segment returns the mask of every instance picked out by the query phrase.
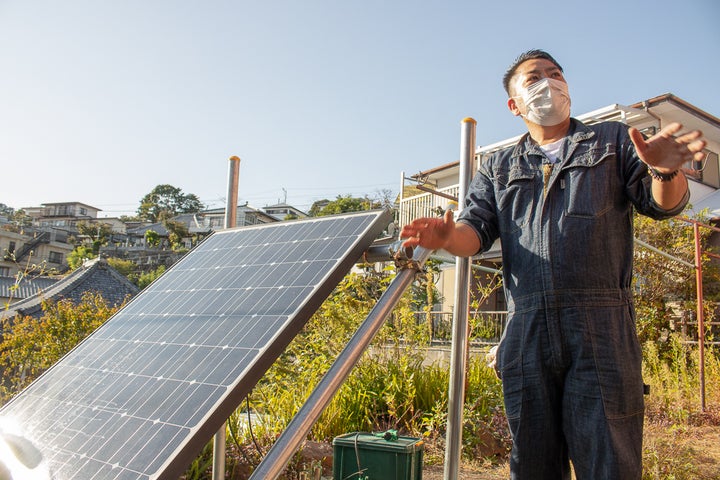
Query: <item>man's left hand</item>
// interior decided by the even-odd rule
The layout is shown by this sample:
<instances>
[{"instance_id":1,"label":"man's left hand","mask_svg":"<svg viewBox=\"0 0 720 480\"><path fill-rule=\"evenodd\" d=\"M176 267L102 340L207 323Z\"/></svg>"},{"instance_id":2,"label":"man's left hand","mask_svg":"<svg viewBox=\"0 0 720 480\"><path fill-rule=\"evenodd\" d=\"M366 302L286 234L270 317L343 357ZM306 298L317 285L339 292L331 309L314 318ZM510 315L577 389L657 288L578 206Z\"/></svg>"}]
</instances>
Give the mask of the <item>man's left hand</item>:
<instances>
[{"instance_id":1,"label":"man's left hand","mask_svg":"<svg viewBox=\"0 0 720 480\"><path fill-rule=\"evenodd\" d=\"M663 173L668 173L678 170L684 163L694 160L701 161L705 158L702 151L705 147L706 141L702 139L702 132L695 130L681 135L675 136L683 127L680 123L674 122L661 129L658 133L646 140L636 128L629 128L629 135L641 160L648 165Z\"/></svg>"}]
</instances>

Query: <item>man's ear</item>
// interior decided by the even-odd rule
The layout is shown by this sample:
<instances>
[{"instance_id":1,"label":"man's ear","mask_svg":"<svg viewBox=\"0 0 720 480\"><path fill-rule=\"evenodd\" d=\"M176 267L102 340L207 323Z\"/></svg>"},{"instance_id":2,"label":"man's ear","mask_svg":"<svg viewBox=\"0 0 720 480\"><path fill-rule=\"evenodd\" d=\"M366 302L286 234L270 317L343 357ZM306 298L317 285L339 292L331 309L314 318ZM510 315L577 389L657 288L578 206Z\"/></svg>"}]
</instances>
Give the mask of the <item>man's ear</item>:
<instances>
[{"instance_id":1,"label":"man's ear","mask_svg":"<svg viewBox=\"0 0 720 480\"><path fill-rule=\"evenodd\" d=\"M521 114L520 110L515 99L511 97L507 99L507 105L512 114L516 116L520 116Z\"/></svg>"}]
</instances>

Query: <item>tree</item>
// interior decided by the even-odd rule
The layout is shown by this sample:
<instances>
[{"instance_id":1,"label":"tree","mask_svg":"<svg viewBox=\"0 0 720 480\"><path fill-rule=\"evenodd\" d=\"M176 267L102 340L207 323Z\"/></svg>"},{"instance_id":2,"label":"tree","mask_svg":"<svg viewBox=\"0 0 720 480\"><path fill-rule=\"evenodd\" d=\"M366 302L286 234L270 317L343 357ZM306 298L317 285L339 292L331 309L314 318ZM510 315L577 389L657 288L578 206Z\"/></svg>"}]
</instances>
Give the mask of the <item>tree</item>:
<instances>
[{"instance_id":1,"label":"tree","mask_svg":"<svg viewBox=\"0 0 720 480\"><path fill-rule=\"evenodd\" d=\"M120 273L131 281L133 281L133 277L138 269L138 265L130 260L113 257L107 259L108 264Z\"/></svg>"},{"instance_id":2,"label":"tree","mask_svg":"<svg viewBox=\"0 0 720 480\"><path fill-rule=\"evenodd\" d=\"M380 208L380 203L367 197L361 198L353 197L349 195L338 195L336 199L328 203L317 212L314 216L324 216L351 212L371 210L371 209Z\"/></svg>"},{"instance_id":3,"label":"tree","mask_svg":"<svg viewBox=\"0 0 720 480\"><path fill-rule=\"evenodd\" d=\"M8 218L12 217L15 211L12 207L10 207L3 203L0 203L0 216L4 216Z\"/></svg>"},{"instance_id":4,"label":"tree","mask_svg":"<svg viewBox=\"0 0 720 480\"><path fill-rule=\"evenodd\" d=\"M338 195L335 200L331 201L326 199L315 201L312 205L309 211L309 216L314 217L376 209L387 209L396 210L398 200L396 195L389 189L378 189L373 196L366 195L363 197L353 197L349 194L345 195Z\"/></svg>"},{"instance_id":5,"label":"tree","mask_svg":"<svg viewBox=\"0 0 720 480\"><path fill-rule=\"evenodd\" d=\"M176 251L184 249L185 247L182 242L183 239L189 236L189 229L184 223L167 219L162 222L163 224L168 231L168 239L172 249Z\"/></svg>"},{"instance_id":6,"label":"tree","mask_svg":"<svg viewBox=\"0 0 720 480\"><path fill-rule=\"evenodd\" d=\"M32 220L30 216L26 214L24 210L15 210L10 207L5 206L4 213L0 213L0 215L6 216L6 218L12 222L1 226L5 230L23 234L24 227L28 227L32 225ZM3 204L0 204L0 209L2 209Z\"/></svg>"},{"instance_id":7,"label":"tree","mask_svg":"<svg viewBox=\"0 0 720 480\"><path fill-rule=\"evenodd\" d=\"M206 208L195 194L184 194L181 189L168 184L162 184L156 186L153 190L142 198L137 212L140 219L145 221L156 222L166 218L170 218L181 213L194 213Z\"/></svg>"},{"instance_id":8,"label":"tree","mask_svg":"<svg viewBox=\"0 0 720 480\"><path fill-rule=\"evenodd\" d=\"M315 217L320 216L319 213L326 205L330 203L330 199L324 199L313 202L313 203L308 213L310 217Z\"/></svg>"},{"instance_id":9,"label":"tree","mask_svg":"<svg viewBox=\"0 0 720 480\"><path fill-rule=\"evenodd\" d=\"M151 247L155 247L159 246L161 240L159 234L153 230L147 230L144 235L147 245Z\"/></svg>"},{"instance_id":10,"label":"tree","mask_svg":"<svg viewBox=\"0 0 720 480\"><path fill-rule=\"evenodd\" d=\"M388 189L378 189L376 192L375 202L376 201L380 208L397 210L399 199L398 195L394 194L392 190Z\"/></svg>"},{"instance_id":11,"label":"tree","mask_svg":"<svg viewBox=\"0 0 720 480\"><path fill-rule=\"evenodd\" d=\"M679 313L693 315L696 300L695 281L695 270L687 265L673 260L643 246L636 245L634 251L634 271L633 275L634 301L637 314L637 332L642 343L649 341L658 343L658 349L662 354L664 350L662 339L672 330L672 319ZM658 250L689 263L694 263L694 237L692 225L677 218L661 221L655 221L646 217L636 214L634 218L635 237ZM714 303L720 299L717 267L706 253L702 258L704 296L706 301L705 310L713 308ZM706 228L700 228L700 241L704 252L710 250L709 241L713 230ZM693 219L707 224L706 217L701 213Z\"/></svg>"},{"instance_id":12,"label":"tree","mask_svg":"<svg viewBox=\"0 0 720 480\"><path fill-rule=\"evenodd\" d=\"M106 302L99 293L85 292L77 305L70 299L64 299L57 302L43 302L43 316L39 319L32 317L16 317L12 323L3 319L2 329L3 334L0 338L0 404L11 397L59 359L78 343L98 327L121 307L115 307Z\"/></svg>"},{"instance_id":13,"label":"tree","mask_svg":"<svg viewBox=\"0 0 720 480\"><path fill-rule=\"evenodd\" d=\"M137 284L140 289L143 289L164 273L166 271L166 267L164 265L160 265L155 269L151 271L144 273L140 274L137 279Z\"/></svg>"},{"instance_id":14,"label":"tree","mask_svg":"<svg viewBox=\"0 0 720 480\"><path fill-rule=\"evenodd\" d=\"M112 227L110 224L97 222L80 221L75 225L80 234L90 238L92 245L92 252L97 255L101 246L107 245L108 241L112 234Z\"/></svg>"},{"instance_id":15,"label":"tree","mask_svg":"<svg viewBox=\"0 0 720 480\"><path fill-rule=\"evenodd\" d=\"M85 260L89 260L98 257L93 251L92 247L80 245L67 255L67 263L71 270L74 270L81 266Z\"/></svg>"}]
</instances>

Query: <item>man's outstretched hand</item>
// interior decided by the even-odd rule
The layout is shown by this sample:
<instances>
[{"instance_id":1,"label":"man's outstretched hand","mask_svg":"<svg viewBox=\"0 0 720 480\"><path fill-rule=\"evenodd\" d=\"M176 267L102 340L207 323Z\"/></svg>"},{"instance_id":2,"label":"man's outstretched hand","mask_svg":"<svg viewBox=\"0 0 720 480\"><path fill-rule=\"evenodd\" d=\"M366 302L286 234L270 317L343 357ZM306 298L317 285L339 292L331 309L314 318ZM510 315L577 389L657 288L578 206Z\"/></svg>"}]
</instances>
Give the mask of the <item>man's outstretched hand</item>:
<instances>
[{"instance_id":1,"label":"man's outstretched hand","mask_svg":"<svg viewBox=\"0 0 720 480\"><path fill-rule=\"evenodd\" d=\"M629 135L641 160L648 165L664 173L670 173L680 168L682 164L694 160L701 161L704 157L702 151L706 144L702 137L702 132L696 130L677 136L674 135L682 129L682 125L676 122L672 122L653 136L646 140L636 128L629 128Z\"/></svg>"},{"instance_id":2,"label":"man's outstretched hand","mask_svg":"<svg viewBox=\"0 0 720 480\"><path fill-rule=\"evenodd\" d=\"M447 210L442 218L418 218L403 227L400 233L400 238L405 240L402 246L411 247L420 246L430 250L437 250L445 247L452 233L455 228L455 224L452 210Z\"/></svg>"}]
</instances>

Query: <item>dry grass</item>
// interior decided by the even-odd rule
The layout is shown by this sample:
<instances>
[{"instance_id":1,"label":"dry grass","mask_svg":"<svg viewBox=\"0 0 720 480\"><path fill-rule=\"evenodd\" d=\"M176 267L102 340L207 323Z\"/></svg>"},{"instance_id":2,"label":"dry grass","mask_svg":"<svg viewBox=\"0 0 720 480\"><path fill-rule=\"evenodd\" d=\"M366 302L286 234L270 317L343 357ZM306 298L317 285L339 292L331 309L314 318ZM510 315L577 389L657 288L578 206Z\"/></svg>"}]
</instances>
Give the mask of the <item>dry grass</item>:
<instances>
[{"instance_id":1,"label":"dry grass","mask_svg":"<svg viewBox=\"0 0 720 480\"><path fill-rule=\"evenodd\" d=\"M687 423L681 425L670 421L664 416L651 412L647 415L644 438L644 469L643 480L659 480L663 479L684 480L703 480L720 479L720 404L706 408L706 412L689 415ZM509 467L507 462L493 463L487 462L476 464L464 464L461 469L459 480L504 480L509 478ZM443 465L425 465L423 472L423 480L443 480L444 476Z\"/></svg>"},{"instance_id":2,"label":"dry grass","mask_svg":"<svg viewBox=\"0 0 720 480\"><path fill-rule=\"evenodd\" d=\"M687 422L683 423L672 422L662 415L650 412L646 421L644 440L644 480L671 478L677 480L716 479L720 478L720 405L714 405L707 408L704 413L696 413L689 415Z\"/></svg>"}]
</instances>

